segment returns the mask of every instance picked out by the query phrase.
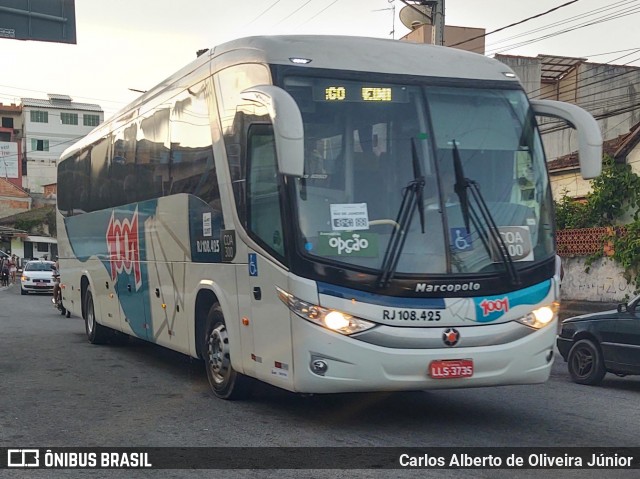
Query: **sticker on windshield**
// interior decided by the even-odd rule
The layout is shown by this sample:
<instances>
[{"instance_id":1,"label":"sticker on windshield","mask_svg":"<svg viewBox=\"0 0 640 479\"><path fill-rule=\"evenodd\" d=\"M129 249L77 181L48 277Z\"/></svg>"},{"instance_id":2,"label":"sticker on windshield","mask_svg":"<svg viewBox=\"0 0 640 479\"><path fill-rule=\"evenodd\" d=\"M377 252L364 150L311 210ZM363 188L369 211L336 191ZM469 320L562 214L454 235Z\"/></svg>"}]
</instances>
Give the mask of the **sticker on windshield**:
<instances>
[{"instance_id":1,"label":"sticker on windshield","mask_svg":"<svg viewBox=\"0 0 640 479\"><path fill-rule=\"evenodd\" d=\"M533 254L530 230L528 226L500 226L498 229L508 253L513 261L533 261L534 257ZM493 262L501 262L502 260L498 246L492 242L492 258Z\"/></svg>"},{"instance_id":2,"label":"sticker on windshield","mask_svg":"<svg viewBox=\"0 0 640 479\"><path fill-rule=\"evenodd\" d=\"M473 250L473 243L471 235L465 227L456 227L450 229L450 241L452 249L459 252L469 251Z\"/></svg>"},{"instance_id":3,"label":"sticker on windshield","mask_svg":"<svg viewBox=\"0 0 640 479\"><path fill-rule=\"evenodd\" d=\"M377 234L369 233L319 232L317 254L328 256L374 257L378 257L378 239Z\"/></svg>"},{"instance_id":4,"label":"sticker on windshield","mask_svg":"<svg viewBox=\"0 0 640 479\"><path fill-rule=\"evenodd\" d=\"M368 212L366 203L356 203L352 204L330 204L331 224L332 230L336 231L359 230L369 230L369 225Z\"/></svg>"}]
</instances>

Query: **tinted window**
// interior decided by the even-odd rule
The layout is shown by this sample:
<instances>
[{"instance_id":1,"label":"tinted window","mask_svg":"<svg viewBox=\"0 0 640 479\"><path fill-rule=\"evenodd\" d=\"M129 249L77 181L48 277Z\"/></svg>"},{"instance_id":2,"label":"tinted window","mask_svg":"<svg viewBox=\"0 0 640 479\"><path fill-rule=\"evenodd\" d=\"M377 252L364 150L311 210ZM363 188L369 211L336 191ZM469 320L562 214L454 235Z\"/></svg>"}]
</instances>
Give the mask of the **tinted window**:
<instances>
[{"instance_id":1,"label":"tinted window","mask_svg":"<svg viewBox=\"0 0 640 479\"><path fill-rule=\"evenodd\" d=\"M89 148L59 164L58 181L59 186L58 207L64 216L93 211L169 195L184 193L195 195L211 205L219 205L219 191L212 148L211 129L207 99L210 94L211 82L207 80L194 85L171 99L137 116L135 111L131 112L131 121L108 136L104 137Z\"/></svg>"},{"instance_id":2,"label":"tinted window","mask_svg":"<svg viewBox=\"0 0 640 479\"><path fill-rule=\"evenodd\" d=\"M207 100L210 84L207 80L196 85L174 98L170 118L171 150L171 160L170 169L164 177L165 181L165 194L189 193L199 197L206 202L211 204L219 202L219 192L212 147L211 128Z\"/></svg>"},{"instance_id":3,"label":"tinted window","mask_svg":"<svg viewBox=\"0 0 640 479\"><path fill-rule=\"evenodd\" d=\"M54 265L53 263L39 262L34 262L32 263L27 263L25 266L24 270L27 271L52 271Z\"/></svg>"},{"instance_id":4,"label":"tinted window","mask_svg":"<svg viewBox=\"0 0 640 479\"><path fill-rule=\"evenodd\" d=\"M266 112L253 103L242 100L241 95L242 91L252 86L266 84L271 84L269 71L264 65L256 64L246 64L231 67L221 71L214 76L219 114L220 116L234 194L239 217L244 222L246 218L244 201L245 193L244 189L246 172L245 155L243 148L247 128L255 120L265 120Z\"/></svg>"},{"instance_id":5,"label":"tinted window","mask_svg":"<svg viewBox=\"0 0 640 479\"><path fill-rule=\"evenodd\" d=\"M248 138L248 171L247 194L249 231L262 243L280 255L284 256L284 247L282 225L282 216L279 199L279 188L275 144L273 129L270 125L255 125L250 128Z\"/></svg>"}]
</instances>

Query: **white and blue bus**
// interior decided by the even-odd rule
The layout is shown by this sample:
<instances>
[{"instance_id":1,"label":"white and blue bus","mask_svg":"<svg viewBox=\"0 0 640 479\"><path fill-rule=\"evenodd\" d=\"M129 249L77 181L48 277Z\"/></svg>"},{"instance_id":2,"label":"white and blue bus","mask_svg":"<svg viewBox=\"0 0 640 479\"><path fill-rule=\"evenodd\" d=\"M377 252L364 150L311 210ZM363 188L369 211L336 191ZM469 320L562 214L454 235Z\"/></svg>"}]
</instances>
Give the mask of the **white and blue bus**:
<instances>
[{"instance_id":1,"label":"white and blue bus","mask_svg":"<svg viewBox=\"0 0 640 479\"><path fill-rule=\"evenodd\" d=\"M510 68L490 58L454 49L379 39L323 36L276 36L240 39L215 47L138 99L62 154L58 167L58 238L64 306L73 314L84 318L89 342L102 343L121 332L204 360L211 388L222 399L242 396L251 377L299 393L415 390L539 383L549 378L557 323L558 279L555 275L554 212L544 153L535 114L565 119L576 129L583 177L598 176L601 166L601 136L594 118L574 105L550 101L530 101Z\"/></svg>"}]
</instances>

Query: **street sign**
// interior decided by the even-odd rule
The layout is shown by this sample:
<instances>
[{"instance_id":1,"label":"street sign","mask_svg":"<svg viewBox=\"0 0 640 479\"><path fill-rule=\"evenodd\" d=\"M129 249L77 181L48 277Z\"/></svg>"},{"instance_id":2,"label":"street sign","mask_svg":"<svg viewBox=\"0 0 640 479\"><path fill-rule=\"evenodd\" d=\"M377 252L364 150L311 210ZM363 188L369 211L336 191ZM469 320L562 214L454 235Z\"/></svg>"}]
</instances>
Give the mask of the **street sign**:
<instances>
[{"instance_id":1,"label":"street sign","mask_svg":"<svg viewBox=\"0 0 640 479\"><path fill-rule=\"evenodd\" d=\"M76 44L75 0L0 0L0 38L5 38L21 40L32 40Z\"/></svg>"}]
</instances>

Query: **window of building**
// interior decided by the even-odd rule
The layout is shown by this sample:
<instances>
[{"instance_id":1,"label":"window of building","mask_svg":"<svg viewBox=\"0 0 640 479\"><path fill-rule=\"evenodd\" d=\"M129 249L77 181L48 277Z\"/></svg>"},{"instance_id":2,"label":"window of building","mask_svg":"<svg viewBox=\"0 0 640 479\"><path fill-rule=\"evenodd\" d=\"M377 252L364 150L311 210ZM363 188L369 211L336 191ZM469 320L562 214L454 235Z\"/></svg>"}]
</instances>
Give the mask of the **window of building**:
<instances>
[{"instance_id":1,"label":"window of building","mask_svg":"<svg viewBox=\"0 0 640 479\"><path fill-rule=\"evenodd\" d=\"M14 128L14 119L11 117L2 117L2 127L5 128Z\"/></svg>"},{"instance_id":2,"label":"window of building","mask_svg":"<svg viewBox=\"0 0 640 479\"><path fill-rule=\"evenodd\" d=\"M48 112L46 111L45 111L34 110L30 111L30 118L31 122L38 123L48 123Z\"/></svg>"},{"instance_id":3,"label":"window of building","mask_svg":"<svg viewBox=\"0 0 640 479\"><path fill-rule=\"evenodd\" d=\"M31 150L34 151L49 151L49 140L33 139L32 137L31 142Z\"/></svg>"},{"instance_id":4,"label":"window of building","mask_svg":"<svg viewBox=\"0 0 640 479\"><path fill-rule=\"evenodd\" d=\"M61 123L67 125L78 125L78 114L76 113L63 113L65 112L61 113Z\"/></svg>"},{"instance_id":5,"label":"window of building","mask_svg":"<svg viewBox=\"0 0 640 479\"><path fill-rule=\"evenodd\" d=\"M83 125L86 126L98 126L100 122L100 118L99 115L85 114L83 116Z\"/></svg>"}]
</instances>

